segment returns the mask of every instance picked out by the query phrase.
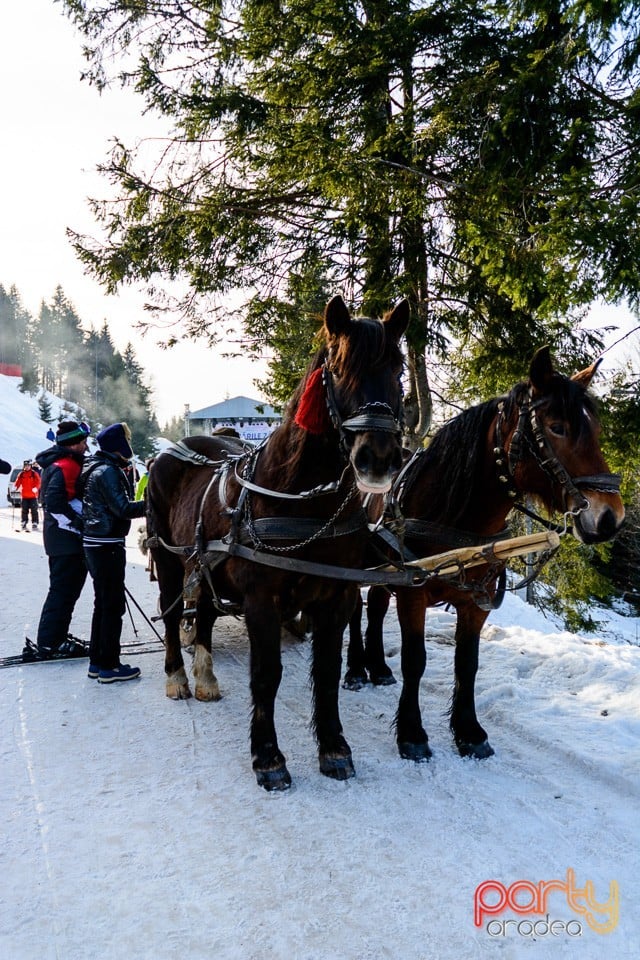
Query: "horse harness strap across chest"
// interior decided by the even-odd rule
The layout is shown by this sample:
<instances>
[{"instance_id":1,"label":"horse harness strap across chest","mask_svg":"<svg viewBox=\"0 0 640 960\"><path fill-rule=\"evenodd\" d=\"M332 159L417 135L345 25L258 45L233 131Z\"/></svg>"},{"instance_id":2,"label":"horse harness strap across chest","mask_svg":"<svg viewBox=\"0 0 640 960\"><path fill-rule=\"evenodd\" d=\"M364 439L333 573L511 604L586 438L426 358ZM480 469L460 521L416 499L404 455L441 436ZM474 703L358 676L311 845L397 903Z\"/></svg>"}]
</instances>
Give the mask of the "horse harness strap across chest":
<instances>
[{"instance_id":1,"label":"horse harness strap across chest","mask_svg":"<svg viewBox=\"0 0 640 960\"><path fill-rule=\"evenodd\" d=\"M347 471L337 481L295 494L288 494L262 487L252 480L260 448L251 451L244 466L243 474L239 473L240 462L246 455L231 457L224 461L214 461L200 454L189 456L193 451L185 444L180 442L162 452L199 466L210 466L215 468L201 498L194 544L177 546L166 542L159 536L151 536L148 541L150 547L158 546L187 560L196 562L212 591L216 605L224 612L233 612L231 606L216 596L210 573L227 558L236 557L288 572L312 576L328 577L365 585L382 584L407 586L423 582L427 574L415 568L395 573L373 570L364 571L282 555L292 552L320 539L330 539L354 533L367 528L367 515L361 507L345 520L338 521L338 517L356 493L355 488L349 489L332 517L326 520L303 517L252 518L249 491L279 499L303 500L337 492ZM206 541L204 537L204 510L209 492L217 484L222 513L229 515L231 525L228 534L223 538ZM235 508L231 506L227 494L227 484L232 472L241 489ZM295 537L303 537L298 542L285 546L264 542L269 541L291 540Z\"/></svg>"}]
</instances>

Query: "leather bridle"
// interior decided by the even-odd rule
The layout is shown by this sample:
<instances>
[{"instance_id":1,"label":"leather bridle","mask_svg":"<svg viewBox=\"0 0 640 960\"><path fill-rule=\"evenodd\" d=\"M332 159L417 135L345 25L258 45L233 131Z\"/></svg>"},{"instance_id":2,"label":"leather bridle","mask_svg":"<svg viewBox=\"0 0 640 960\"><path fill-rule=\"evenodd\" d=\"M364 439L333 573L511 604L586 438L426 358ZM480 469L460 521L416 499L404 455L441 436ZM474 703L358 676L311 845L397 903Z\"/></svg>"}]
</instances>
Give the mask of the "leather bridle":
<instances>
[{"instance_id":1,"label":"leather bridle","mask_svg":"<svg viewBox=\"0 0 640 960\"><path fill-rule=\"evenodd\" d=\"M370 432L385 432L400 437L403 429L403 411L402 394L400 393L397 416L391 406L385 402L375 401L364 404L353 415L343 420L339 412L335 391L334 376L329 366L325 363L322 369L322 376L329 416L334 429L338 432L342 453L348 460L350 444L348 438L350 434Z\"/></svg>"},{"instance_id":2,"label":"leather bridle","mask_svg":"<svg viewBox=\"0 0 640 960\"><path fill-rule=\"evenodd\" d=\"M570 511L574 516L589 508L589 501L581 490L620 493L620 474L604 473L575 477L571 476L555 454L538 416L538 412L544 401L534 400L530 391L519 406L518 423L506 451L504 446L503 428L506 423L503 400L499 401L495 427L495 439L494 454L499 481L507 486L507 494L515 501L520 494L514 478L517 464L524 460L526 448L543 472L552 483L561 485L565 507L572 500L577 505Z\"/></svg>"}]
</instances>

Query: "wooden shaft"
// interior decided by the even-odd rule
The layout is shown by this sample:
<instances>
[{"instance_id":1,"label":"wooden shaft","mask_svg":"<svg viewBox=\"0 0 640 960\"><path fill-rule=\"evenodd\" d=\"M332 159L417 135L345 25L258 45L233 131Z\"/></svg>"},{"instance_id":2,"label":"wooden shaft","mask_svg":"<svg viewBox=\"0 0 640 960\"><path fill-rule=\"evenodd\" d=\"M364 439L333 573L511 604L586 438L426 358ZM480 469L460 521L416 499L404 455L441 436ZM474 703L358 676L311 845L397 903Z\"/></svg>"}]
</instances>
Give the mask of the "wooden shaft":
<instances>
[{"instance_id":1,"label":"wooden shaft","mask_svg":"<svg viewBox=\"0 0 640 960\"><path fill-rule=\"evenodd\" d=\"M428 571L437 569L439 574L445 575L457 572L460 566L469 567L479 565L497 560L502 562L512 557L530 553L536 553L556 549L561 541L556 531L544 531L544 532L526 535L482 545L462 547L406 563L406 567L416 567ZM398 569L389 564L378 569L385 571Z\"/></svg>"}]
</instances>

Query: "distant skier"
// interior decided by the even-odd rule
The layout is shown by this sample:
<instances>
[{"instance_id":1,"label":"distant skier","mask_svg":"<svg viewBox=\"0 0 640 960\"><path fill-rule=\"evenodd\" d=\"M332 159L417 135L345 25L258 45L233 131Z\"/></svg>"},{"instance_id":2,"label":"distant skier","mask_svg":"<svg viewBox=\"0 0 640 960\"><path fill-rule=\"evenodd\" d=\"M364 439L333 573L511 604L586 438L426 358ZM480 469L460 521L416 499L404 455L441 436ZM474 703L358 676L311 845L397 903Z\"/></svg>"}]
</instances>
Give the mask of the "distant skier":
<instances>
[{"instance_id":1,"label":"distant skier","mask_svg":"<svg viewBox=\"0 0 640 960\"><path fill-rule=\"evenodd\" d=\"M29 518L31 515L32 530L37 532L39 523L38 506L38 500L41 484L40 474L33 468L31 460L24 460L22 469L15 480L15 487L21 492L21 526L23 531L27 531Z\"/></svg>"}]
</instances>

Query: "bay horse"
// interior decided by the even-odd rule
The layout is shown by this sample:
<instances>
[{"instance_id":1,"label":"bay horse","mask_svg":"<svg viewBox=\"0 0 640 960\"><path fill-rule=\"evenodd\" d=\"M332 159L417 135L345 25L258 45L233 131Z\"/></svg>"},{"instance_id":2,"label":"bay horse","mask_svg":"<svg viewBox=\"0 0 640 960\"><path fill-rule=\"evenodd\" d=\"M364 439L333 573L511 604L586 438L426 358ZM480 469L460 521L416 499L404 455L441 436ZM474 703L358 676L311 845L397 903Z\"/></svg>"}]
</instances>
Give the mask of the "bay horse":
<instances>
[{"instance_id":1,"label":"bay horse","mask_svg":"<svg viewBox=\"0 0 640 960\"><path fill-rule=\"evenodd\" d=\"M312 725L317 740L321 773L339 781L355 775L350 748L342 732L338 704L343 633L357 601L358 581L337 578L335 565L361 571L368 537L367 519L360 492L385 492L402 465L401 429L403 359L399 344L409 319L408 301L403 301L383 320L352 317L339 295L326 304L322 334L324 341L290 401L280 425L263 444L250 453L231 437L191 437L158 455L148 485L148 520L165 627L166 695L176 700L191 696L179 639L184 591L196 597L193 673L196 699L215 700L221 695L212 667L211 630L221 612L243 614L250 643L250 685L252 704L250 735L253 768L259 785L270 791L288 789L291 778L277 740L273 711L282 673L280 645L281 626L302 611L310 624L311 644Z\"/></svg>"},{"instance_id":2,"label":"bay horse","mask_svg":"<svg viewBox=\"0 0 640 960\"><path fill-rule=\"evenodd\" d=\"M599 362L569 378L554 370L548 346L541 348L532 359L528 380L515 385L507 396L491 399L463 412L440 428L426 448L419 449L393 484L406 525L405 545L417 557L426 557L457 547L496 541L503 534L507 514L527 496L548 510L572 515L574 536L586 545L611 540L624 520L624 509L619 493L619 477L610 473L599 446L599 426L593 399L587 391ZM478 666L480 632L495 601L498 579L505 574L503 564L491 564L468 569L464 585L432 577L423 586L395 588L401 635L401 668L403 685L394 725L400 756L422 763L432 756L420 713L419 686L426 667L425 618L427 607L449 603L456 611L454 683L449 724L460 755L483 759L495 753L476 715L474 687ZM373 585L368 592L366 636L363 644L360 623L362 600L351 622L345 688L357 689L367 681L380 684L396 682L384 659L383 621L391 598L387 589Z\"/></svg>"}]
</instances>

